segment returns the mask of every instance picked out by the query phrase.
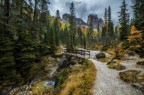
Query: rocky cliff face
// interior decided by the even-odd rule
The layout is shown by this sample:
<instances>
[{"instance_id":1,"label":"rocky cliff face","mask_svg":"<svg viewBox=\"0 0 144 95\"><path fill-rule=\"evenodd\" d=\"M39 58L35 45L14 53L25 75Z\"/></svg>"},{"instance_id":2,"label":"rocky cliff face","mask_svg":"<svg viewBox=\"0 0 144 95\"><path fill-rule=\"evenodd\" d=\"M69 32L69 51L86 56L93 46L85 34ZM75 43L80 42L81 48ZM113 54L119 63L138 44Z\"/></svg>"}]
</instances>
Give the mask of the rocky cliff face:
<instances>
[{"instance_id":1,"label":"rocky cliff face","mask_svg":"<svg viewBox=\"0 0 144 95\"><path fill-rule=\"evenodd\" d=\"M100 28L101 27L105 26L104 25L104 21L100 18L97 17L99 16L92 14L91 13L88 17L87 23L85 22L80 18L75 18L75 22L77 26L89 27L90 21L91 19L92 21L94 29L95 28L97 28L99 23ZM65 22L68 22L70 17L70 14L65 14L62 16L62 20Z\"/></svg>"},{"instance_id":2,"label":"rocky cliff face","mask_svg":"<svg viewBox=\"0 0 144 95\"><path fill-rule=\"evenodd\" d=\"M77 26L87 26L87 22L86 24L81 18L75 18L75 22ZM64 22L68 22L70 17L70 14L64 14L62 18Z\"/></svg>"},{"instance_id":3,"label":"rocky cliff face","mask_svg":"<svg viewBox=\"0 0 144 95\"><path fill-rule=\"evenodd\" d=\"M104 25L104 20L103 22L102 18L97 18L99 17L95 14L90 14L88 17L87 24L90 25L90 21L92 21L93 27L96 28L98 27L98 23L100 27L103 27Z\"/></svg>"}]
</instances>

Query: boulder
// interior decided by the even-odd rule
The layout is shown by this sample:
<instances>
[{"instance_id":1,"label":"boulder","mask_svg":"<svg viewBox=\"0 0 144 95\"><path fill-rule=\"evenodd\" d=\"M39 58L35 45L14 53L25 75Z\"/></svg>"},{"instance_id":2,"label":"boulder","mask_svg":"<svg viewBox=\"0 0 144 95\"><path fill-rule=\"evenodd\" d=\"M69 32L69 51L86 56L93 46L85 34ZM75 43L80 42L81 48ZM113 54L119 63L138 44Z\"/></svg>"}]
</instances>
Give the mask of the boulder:
<instances>
[{"instance_id":1,"label":"boulder","mask_svg":"<svg viewBox=\"0 0 144 95\"><path fill-rule=\"evenodd\" d=\"M98 59L102 58L106 58L106 54L102 52L101 52L97 54L96 55L97 60Z\"/></svg>"}]
</instances>

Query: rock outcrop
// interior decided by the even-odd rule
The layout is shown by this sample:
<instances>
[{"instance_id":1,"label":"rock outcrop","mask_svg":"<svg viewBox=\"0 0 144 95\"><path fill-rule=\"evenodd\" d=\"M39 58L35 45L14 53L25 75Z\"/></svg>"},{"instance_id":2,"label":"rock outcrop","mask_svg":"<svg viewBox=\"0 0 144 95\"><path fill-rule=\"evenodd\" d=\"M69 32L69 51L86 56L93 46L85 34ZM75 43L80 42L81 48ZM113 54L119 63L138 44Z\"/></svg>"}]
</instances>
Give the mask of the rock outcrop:
<instances>
[{"instance_id":1,"label":"rock outcrop","mask_svg":"<svg viewBox=\"0 0 144 95\"><path fill-rule=\"evenodd\" d=\"M75 18L75 22L77 26L88 27L89 27L90 23L91 18L92 20L93 26L96 30L98 27L99 24L99 27L103 27L104 25L104 20L103 22L102 18L97 18L99 17L95 14L94 16L94 14L90 14L88 17L87 23L85 22L80 18ZM63 14L62 19L64 22L68 22L70 17L70 14Z\"/></svg>"},{"instance_id":2,"label":"rock outcrop","mask_svg":"<svg viewBox=\"0 0 144 95\"><path fill-rule=\"evenodd\" d=\"M81 18L75 18L75 22L77 26L87 26L87 22L86 24ZM62 17L62 18L64 22L68 22L70 17L70 14L64 14Z\"/></svg>"},{"instance_id":3,"label":"rock outcrop","mask_svg":"<svg viewBox=\"0 0 144 95\"><path fill-rule=\"evenodd\" d=\"M103 22L102 18L97 18L99 17L95 14L90 14L88 17L87 23L89 26L91 21L92 21L93 27L97 29L98 27L99 24L99 27L103 27L104 25L104 20Z\"/></svg>"}]
</instances>

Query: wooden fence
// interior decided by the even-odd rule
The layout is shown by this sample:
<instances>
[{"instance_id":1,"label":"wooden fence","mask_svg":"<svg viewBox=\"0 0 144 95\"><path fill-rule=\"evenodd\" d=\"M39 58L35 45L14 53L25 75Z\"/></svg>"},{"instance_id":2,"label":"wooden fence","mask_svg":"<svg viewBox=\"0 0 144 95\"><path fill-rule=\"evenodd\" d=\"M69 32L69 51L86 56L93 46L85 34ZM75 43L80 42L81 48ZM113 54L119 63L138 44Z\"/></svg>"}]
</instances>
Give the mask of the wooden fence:
<instances>
[{"instance_id":1,"label":"wooden fence","mask_svg":"<svg viewBox=\"0 0 144 95\"><path fill-rule=\"evenodd\" d=\"M72 54L76 56L80 56L79 55L82 57L86 58L86 56L87 54L90 59L90 51L88 50L71 50L71 51L70 53L67 49L63 49L63 52L66 54Z\"/></svg>"}]
</instances>

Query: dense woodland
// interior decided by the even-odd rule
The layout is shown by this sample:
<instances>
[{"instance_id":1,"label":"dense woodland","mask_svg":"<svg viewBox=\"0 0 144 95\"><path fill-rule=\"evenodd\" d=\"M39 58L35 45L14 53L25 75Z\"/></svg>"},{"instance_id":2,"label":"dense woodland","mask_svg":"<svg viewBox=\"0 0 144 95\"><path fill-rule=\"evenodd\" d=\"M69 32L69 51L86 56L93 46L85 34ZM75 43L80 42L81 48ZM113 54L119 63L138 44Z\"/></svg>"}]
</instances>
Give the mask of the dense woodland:
<instances>
[{"instance_id":1,"label":"dense woodland","mask_svg":"<svg viewBox=\"0 0 144 95\"><path fill-rule=\"evenodd\" d=\"M122 3L120 7L121 11L117 13L119 13L119 24L115 27L112 20L111 13L111 7L105 8L104 13L104 27L102 28L94 29L92 23L90 23L89 28L79 27L81 26L76 26L74 19L76 16L76 9L74 3L71 3L70 8L70 18L68 23L64 23L61 19L59 10L56 11L56 17L51 17L48 7L50 3L49 0L1 0L0 3L0 89L3 89L3 87L12 85L13 86L19 86L24 84L31 80L35 75L41 68L40 60L42 56L49 55L55 55L61 45L65 47L70 51L79 47L89 49L93 49L100 45L102 46L101 50L105 50L105 51L109 48L116 48L121 42L123 47L123 48L138 53L142 57L144 57L144 11L143 13L144 8L144 4L143 0L132 0L133 5L132 7L134 11L134 18L130 18L129 12L125 0Z\"/></svg>"}]
</instances>

